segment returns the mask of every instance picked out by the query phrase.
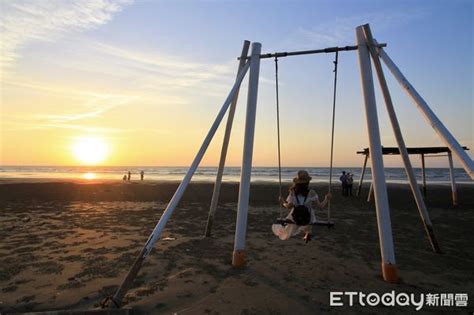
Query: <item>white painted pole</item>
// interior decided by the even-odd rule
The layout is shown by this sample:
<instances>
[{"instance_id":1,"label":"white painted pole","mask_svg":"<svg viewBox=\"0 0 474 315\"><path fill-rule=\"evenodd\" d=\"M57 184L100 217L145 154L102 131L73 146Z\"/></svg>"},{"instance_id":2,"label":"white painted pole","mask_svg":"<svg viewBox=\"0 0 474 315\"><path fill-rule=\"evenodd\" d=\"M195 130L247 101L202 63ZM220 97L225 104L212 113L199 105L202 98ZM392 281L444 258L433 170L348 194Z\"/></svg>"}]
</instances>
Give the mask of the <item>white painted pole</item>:
<instances>
[{"instance_id":1,"label":"white painted pole","mask_svg":"<svg viewBox=\"0 0 474 315\"><path fill-rule=\"evenodd\" d=\"M250 185L252 165L252 161L254 138L256 115L256 110L258 90L261 43L252 43L252 47L250 63L250 68L248 93L244 142L239 193L234 247L232 265L236 268L242 268L246 266L245 247L249 199Z\"/></svg>"},{"instance_id":2,"label":"white painted pole","mask_svg":"<svg viewBox=\"0 0 474 315\"><path fill-rule=\"evenodd\" d=\"M369 25L365 25L364 29L367 40L369 44L369 48L382 92L392 127L398 146L409 182L424 228L433 251L439 253L440 249L435 237L431 221L414 173L409 157L408 153L398 120L396 114L382 67L375 45Z\"/></svg>"},{"instance_id":3,"label":"white painted pole","mask_svg":"<svg viewBox=\"0 0 474 315\"><path fill-rule=\"evenodd\" d=\"M216 212L221 188L222 180L225 164L228 148L235 112L239 93L239 88L235 94L230 107L221 151L220 159L215 182L208 218L205 231L205 236L207 237L211 236L212 226L213 226L214 218ZM250 44L250 42L246 40L243 45L241 56L238 67L237 76L239 75L241 69L244 67Z\"/></svg>"},{"instance_id":4,"label":"white painted pole","mask_svg":"<svg viewBox=\"0 0 474 315\"><path fill-rule=\"evenodd\" d=\"M451 152L448 152L448 157L450 172L450 178L452 193L452 203L455 208L458 204L457 196L457 192L455 178L453 163L452 155Z\"/></svg>"},{"instance_id":5,"label":"white painted pole","mask_svg":"<svg viewBox=\"0 0 474 315\"><path fill-rule=\"evenodd\" d=\"M421 112L427 121L438 134L443 142L445 143L459 160L461 164L472 180L474 177L474 163L454 137L438 118L430 108L426 102L409 82L382 48L377 48L379 55L407 94L411 97L417 107Z\"/></svg>"},{"instance_id":6,"label":"white painted pole","mask_svg":"<svg viewBox=\"0 0 474 315\"><path fill-rule=\"evenodd\" d=\"M202 159L218 127L231 103L231 102L243 79L249 67L249 63L247 63L240 72L235 83L210 129L191 165L168 205L147 241L145 245L133 264L126 277L112 299L113 304L109 305L109 307L120 307L122 299L132 284L144 260L151 251L170 217L178 204L188 185L191 179Z\"/></svg>"},{"instance_id":7,"label":"white painted pole","mask_svg":"<svg viewBox=\"0 0 474 315\"><path fill-rule=\"evenodd\" d=\"M363 182L363 181L365 174L367 163L369 156L369 154L366 154L365 156L363 165L359 181L358 186L357 192L356 196L359 196L360 194Z\"/></svg>"},{"instance_id":8,"label":"white painted pole","mask_svg":"<svg viewBox=\"0 0 474 315\"><path fill-rule=\"evenodd\" d=\"M375 94L369 53L365 36L363 26L356 27L356 36L358 48L358 55L364 100L369 140L369 150L371 157L371 167L378 226L378 230L382 262L382 273L385 281L393 283L398 281L398 274L396 265L388 198L387 189L385 179L382 150L377 113Z\"/></svg>"}]
</instances>

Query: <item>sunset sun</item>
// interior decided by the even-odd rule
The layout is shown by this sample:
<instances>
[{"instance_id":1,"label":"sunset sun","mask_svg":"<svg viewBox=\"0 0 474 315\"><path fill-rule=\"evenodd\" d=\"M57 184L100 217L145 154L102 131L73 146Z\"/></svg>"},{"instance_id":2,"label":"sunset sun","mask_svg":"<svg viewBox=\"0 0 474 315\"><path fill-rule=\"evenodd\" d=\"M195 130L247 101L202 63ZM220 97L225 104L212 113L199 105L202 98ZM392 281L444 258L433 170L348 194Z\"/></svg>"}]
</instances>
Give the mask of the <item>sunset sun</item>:
<instances>
[{"instance_id":1,"label":"sunset sun","mask_svg":"<svg viewBox=\"0 0 474 315\"><path fill-rule=\"evenodd\" d=\"M104 161L107 158L108 150L107 144L101 139L96 137L82 137L77 140L72 146L74 157L81 163L90 165L100 163Z\"/></svg>"}]
</instances>

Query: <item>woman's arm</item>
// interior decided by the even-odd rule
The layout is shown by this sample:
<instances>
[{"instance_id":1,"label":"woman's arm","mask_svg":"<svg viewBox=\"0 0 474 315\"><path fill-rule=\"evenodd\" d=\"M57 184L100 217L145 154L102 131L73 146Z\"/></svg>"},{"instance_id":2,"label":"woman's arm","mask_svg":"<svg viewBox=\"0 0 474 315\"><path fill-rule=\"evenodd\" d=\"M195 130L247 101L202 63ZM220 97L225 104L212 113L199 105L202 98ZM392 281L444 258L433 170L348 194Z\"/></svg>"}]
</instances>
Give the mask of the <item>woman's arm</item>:
<instances>
[{"instance_id":1,"label":"woman's arm","mask_svg":"<svg viewBox=\"0 0 474 315\"><path fill-rule=\"evenodd\" d=\"M282 197L280 195L279 201L280 199L280 204L287 209L291 209L295 206L294 205L292 202L292 194L290 193L286 199L286 200Z\"/></svg>"},{"instance_id":2,"label":"woman's arm","mask_svg":"<svg viewBox=\"0 0 474 315\"><path fill-rule=\"evenodd\" d=\"M325 195L325 198L321 203L317 197L314 201L317 207L322 208L324 208L327 204L331 198L333 196L329 193ZM312 196L315 196L316 194L313 190L311 193Z\"/></svg>"},{"instance_id":3,"label":"woman's arm","mask_svg":"<svg viewBox=\"0 0 474 315\"><path fill-rule=\"evenodd\" d=\"M285 202L284 205L285 208L290 209L294 208L294 204L292 203Z\"/></svg>"},{"instance_id":4,"label":"woman's arm","mask_svg":"<svg viewBox=\"0 0 474 315\"><path fill-rule=\"evenodd\" d=\"M287 209L292 209L294 207L293 203L289 202L287 202L284 198L280 197L280 204Z\"/></svg>"}]
</instances>

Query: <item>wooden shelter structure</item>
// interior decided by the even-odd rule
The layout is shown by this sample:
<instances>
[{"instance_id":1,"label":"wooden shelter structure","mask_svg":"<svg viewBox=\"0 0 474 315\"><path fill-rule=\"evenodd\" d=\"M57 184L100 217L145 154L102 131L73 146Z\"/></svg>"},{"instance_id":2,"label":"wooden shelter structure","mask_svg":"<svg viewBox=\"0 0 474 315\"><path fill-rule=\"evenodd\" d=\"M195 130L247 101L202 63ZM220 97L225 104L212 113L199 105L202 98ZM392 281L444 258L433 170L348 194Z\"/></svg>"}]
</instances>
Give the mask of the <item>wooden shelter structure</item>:
<instances>
[{"instance_id":1,"label":"wooden shelter structure","mask_svg":"<svg viewBox=\"0 0 474 315\"><path fill-rule=\"evenodd\" d=\"M425 199L427 195L426 174L426 169L425 158L430 157L448 157L448 161L450 173L450 179L452 194L452 202L453 206L457 206L458 204L457 192L455 178L452 155L451 150L447 147L408 147L406 148L408 155L414 155L412 154L420 155L421 161L421 170L423 193ZM357 154L361 154L365 156L360 178L356 194L358 196L360 195L368 159L370 155L370 151L369 148L365 148L361 151L357 151ZM382 155L400 155L400 151L398 147L382 147ZM371 184L368 197L369 202L373 191L372 183ZM466 151L470 149L463 145L462 149Z\"/></svg>"}]
</instances>

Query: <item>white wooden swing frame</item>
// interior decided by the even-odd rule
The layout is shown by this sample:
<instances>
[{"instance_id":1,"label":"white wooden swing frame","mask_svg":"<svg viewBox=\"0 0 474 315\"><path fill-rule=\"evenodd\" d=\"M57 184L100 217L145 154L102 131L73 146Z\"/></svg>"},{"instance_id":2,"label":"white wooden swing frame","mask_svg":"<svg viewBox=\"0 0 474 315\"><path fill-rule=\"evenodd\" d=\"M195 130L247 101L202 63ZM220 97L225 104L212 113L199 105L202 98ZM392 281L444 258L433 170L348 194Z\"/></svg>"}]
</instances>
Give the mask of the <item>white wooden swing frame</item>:
<instances>
[{"instance_id":1,"label":"white wooden swing frame","mask_svg":"<svg viewBox=\"0 0 474 315\"><path fill-rule=\"evenodd\" d=\"M384 169L371 63L373 61L393 130L413 194L428 238L434 251L439 253L439 247L435 239L431 222L412 168L381 65L381 59L441 139L459 161L472 180L474 177L474 164L458 142L433 112L425 101L409 82L383 49L384 45L378 44L372 36L369 24L356 27L356 46L334 47L319 50L269 54L261 54L261 44L257 42L252 43L250 56L248 58L249 41L244 42L238 68L236 81L203 142L190 167L150 236L118 290L108 303L107 307L120 307L123 298L137 275L144 260L151 251L189 184L226 112L230 107L209 214L209 218L205 234L210 235L218 202L227 152L240 85L248 70L249 74L244 142L237 211L237 217L232 265L237 268L246 267L246 254L245 249L251 173L255 128L260 62L263 58L294 56L298 55L357 50L365 108L373 183L381 257L381 267L383 279L388 282L394 283L398 281L398 277Z\"/></svg>"}]
</instances>

